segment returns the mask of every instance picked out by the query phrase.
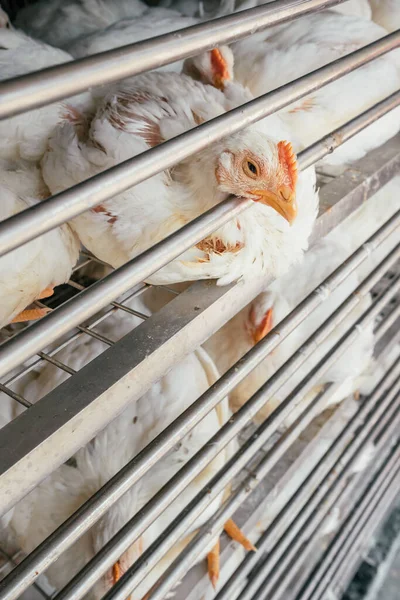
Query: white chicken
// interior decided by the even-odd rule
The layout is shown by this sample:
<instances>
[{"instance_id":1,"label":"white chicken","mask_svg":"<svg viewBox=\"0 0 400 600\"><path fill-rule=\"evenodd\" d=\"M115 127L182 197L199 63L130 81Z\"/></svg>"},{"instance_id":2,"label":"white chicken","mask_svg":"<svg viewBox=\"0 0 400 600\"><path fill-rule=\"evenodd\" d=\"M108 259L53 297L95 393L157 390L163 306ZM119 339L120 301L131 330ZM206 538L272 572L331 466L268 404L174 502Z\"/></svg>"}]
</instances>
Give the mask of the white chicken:
<instances>
[{"instance_id":1,"label":"white chicken","mask_svg":"<svg viewBox=\"0 0 400 600\"><path fill-rule=\"evenodd\" d=\"M203 345L214 360L220 372L224 372L259 341L309 293L398 209L399 178L395 178L325 238L319 242L307 252L301 265L276 281L251 304L239 313ZM301 324L257 367L230 394L231 409L237 411L259 388L332 313L347 297L372 268L379 262L396 242L392 235L375 254L332 293L330 297ZM369 392L369 373L374 342L372 325L363 330L358 339L326 373L321 383L334 382L344 382L336 402L362 387L363 392ZM289 382L265 405L256 418L257 423L266 418L308 372L340 338L346 331L369 306L372 300L368 294L325 341L316 354L316 358L310 357ZM318 386L311 395L320 391Z\"/></svg>"},{"instance_id":2,"label":"white chicken","mask_svg":"<svg viewBox=\"0 0 400 600\"><path fill-rule=\"evenodd\" d=\"M329 11L325 11L301 18L267 33L261 32L232 45L235 62L235 78L250 89L255 96L260 96L384 36L388 33L381 27L370 21ZM399 51L395 50L375 60L279 111L279 115L285 124L301 143L303 149L392 93L398 90L400 83L400 70ZM398 107L389 113L338 148L335 152L324 158L322 162L331 165L347 163L363 157L365 153L380 145L396 134L400 127L400 109Z\"/></svg>"},{"instance_id":3,"label":"white chicken","mask_svg":"<svg viewBox=\"0 0 400 600\"><path fill-rule=\"evenodd\" d=\"M217 277L220 286L239 279L266 273L274 275L280 274L301 257L316 217L318 206L318 195L315 189L315 173L313 167L297 175L296 159L286 131L277 117L273 116L202 150L166 172L161 173L74 219L71 224L85 246L99 258L117 267L134 257L232 194L254 200L253 206L150 277L149 283L169 283ZM184 132L207 120L217 116L251 98L244 88L235 84L226 85L225 93L183 75L153 72L123 82L108 90L83 134L70 122L66 121L56 130L49 143L49 150L42 162L44 178L52 193L58 192ZM211 53L211 67L215 67L214 81L223 80L227 71L226 63L219 49Z\"/></svg>"},{"instance_id":4,"label":"white chicken","mask_svg":"<svg viewBox=\"0 0 400 600\"><path fill-rule=\"evenodd\" d=\"M76 468L64 465L59 468L25 498L15 506L11 518L10 526L24 552L29 552L69 516L205 391L219 377L215 366L204 350L200 349L185 358L138 400L130 405L86 446L75 455ZM89 532L85 534L46 571L50 583L58 588L65 585L90 558L105 545L193 455L231 417L226 398L113 506ZM100 580L89 597L99 599L135 561L230 457L237 446L232 441L201 473L123 555L110 571ZM191 532L167 553L157 567L134 592L131 600L140 600L164 570L191 539L194 531L212 515L230 491L225 489L193 525ZM105 345L97 339L85 336L56 355L64 363L75 369L79 369L92 360L105 349ZM67 375L50 364L45 364L23 391L26 398L35 401L66 379ZM96 329L113 340L117 340L138 324L139 319L119 310ZM218 564L218 545L213 540L209 555L209 572L212 583L216 585L219 573ZM230 519L225 528L228 534L249 549L255 549ZM129 306L141 310L141 302L137 300L125 302Z\"/></svg>"},{"instance_id":5,"label":"white chicken","mask_svg":"<svg viewBox=\"0 0 400 600\"><path fill-rule=\"evenodd\" d=\"M59 102L0 121L0 158L16 160L20 158L34 162L38 162L44 153L46 148L48 137L67 109L64 103ZM0 27L0 81L26 74L39 69L70 61L72 57L64 51L51 47L30 38L20 31ZM76 106L87 109L91 102L90 94L82 94L68 100L68 107Z\"/></svg>"},{"instance_id":6,"label":"white chicken","mask_svg":"<svg viewBox=\"0 0 400 600\"><path fill-rule=\"evenodd\" d=\"M389 32L397 31L400 27L400 5L398 0L369 0L372 11L372 19L378 24L385 28Z\"/></svg>"},{"instance_id":7,"label":"white chicken","mask_svg":"<svg viewBox=\"0 0 400 600\"><path fill-rule=\"evenodd\" d=\"M0 257L0 328L9 323L32 320L45 315L49 309L43 308L27 308L33 301L51 296L54 287L67 281L78 258L80 245L77 237L68 225L65 224ZM48 197L49 193L42 179L38 168L28 163L4 161L0 161L0 221L12 216Z\"/></svg>"},{"instance_id":8,"label":"white chicken","mask_svg":"<svg viewBox=\"0 0 400 600\"><path fill-rule=\"evenodd\" d=\"M138 17L149 8L142 0L41 0L34 4L26 6L18 12L15 25L33 36L57 47L63 47L79 36L86 35L110 25L122 19Z\"/></svg>"}]
</instances>

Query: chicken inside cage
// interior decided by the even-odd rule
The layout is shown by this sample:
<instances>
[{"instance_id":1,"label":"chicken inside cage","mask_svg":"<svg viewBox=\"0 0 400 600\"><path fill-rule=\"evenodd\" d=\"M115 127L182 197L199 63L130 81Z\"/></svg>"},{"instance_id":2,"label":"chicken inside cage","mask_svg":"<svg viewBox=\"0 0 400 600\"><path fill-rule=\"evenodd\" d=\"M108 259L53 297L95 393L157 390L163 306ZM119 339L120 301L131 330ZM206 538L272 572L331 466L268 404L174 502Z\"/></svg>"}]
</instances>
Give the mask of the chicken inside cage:
<instances>
[{"instance_id":1,"label":"chicken inside cage","mask_svg":"<svg viewBox=\"0 0 400 600\"><path fill-rule=\"evenodd\" d=\"M299 600L341 598L374 534L396 500L399 478L400 246L400 5L394 0L187 0L69 0L1 1L0 38L0 599L139 600Z\"/></svg>"}]
</instances>

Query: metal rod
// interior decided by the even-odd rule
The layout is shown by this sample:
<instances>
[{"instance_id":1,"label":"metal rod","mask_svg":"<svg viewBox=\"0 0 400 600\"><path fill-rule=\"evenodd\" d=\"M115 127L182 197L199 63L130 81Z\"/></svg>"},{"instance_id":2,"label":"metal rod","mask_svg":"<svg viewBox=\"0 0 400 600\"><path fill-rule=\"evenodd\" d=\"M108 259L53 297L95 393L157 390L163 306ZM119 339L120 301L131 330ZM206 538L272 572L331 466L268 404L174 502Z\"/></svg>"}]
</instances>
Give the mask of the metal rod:
<instances>
[{"instance_id":1,"label":"metal rod","mask_svg":"<svg viewBox=\"0 0 400 600\"><path fill-rule=\"evenodd\" d=\"M80 326L77 332L73 334L56 347L51 349L48 353L48 356L52 357L75 340L76 340L86 333L92 335L93 333L92 328L100 324L116 312L116 309L112 303L101 315L91 320L87 327ZM40 359L32 361L32 362L16 373L15 373L4 382L4 385L9 385L18 380L41 363ZM148 286L144 286L132 292L124 298L124 302L125 302L141 294ZM41 356L40 352L37 356Z\"/></svg>"},{"instance_id":2,"label":"metal rod","mask_svg":"<svg viewBox=\"0 0 400 600\"><path fill-rule=\"evenodd\" d=\"M307 504L305 504L295 519L290 528L286 530L263 562L262 568L250 581L243 594L243 600L252 600L260 594L268 593L273 597L278 596L278 588L282 589L282 583L294 575L293 562L298 558L307 565L307 550L303 546L310 536L312 532L318 531L328 511L343 493L346 494L346 488L338 486L338 481L346 485L346 472L342 470L336 479L336 471L343 469L343 464L352 465L361 451L363 444L367 442L368 434L377 435L384 427L388 427L391 436L400 419L398 413L394 424L389 418L396 414L400 385L398 379L391 389L381 396L380 400L376 403L377 408L375 412L369 415L360 431L345 450L330 471L324 483L318 487ZM335 478L335 485L330 488L329 484Z\"/></svg>"},{"instance_id":3,"label":"metal rod","mask_svg":"<svg viewBox=\"0 0 400 600\"><path fill-rule=\"evenodd\" d=\"M33 551L0 585L3 600L15 598L66 549L87 530L135 483L175 444L181 439L207 414L285 338L294 328L356 269L392 232L398 221L394 220L380 228L371 238L334 272L287 317L279 325L278 332L273 330L268 336L239 361L172 424L161 433L153 442L131 461L48 538ZM383 261L368 278L371 288L398 257L395 253ZM354 295L353 300L361 299L361 295ZM396 217L400 221L400 211Z\"/></svg>"},{"instance_id":4,"label":"metal rod","mask_svg":"<svg viewBox=\"0 0 400 600\"><path fill-rule=\"evenodd\" d=\"M305 169L314 164L329 153L331 153L338 147L353 137L358 133L395 108L400 105L400 91L397 91L382 101L376 104L371 108L365 111L358 116L316 142L303 151L299 159L299 165L301 169Z\"/></svg>"},{"instance_id":5,"label":"metal rod","mask_svg":"<svg viewBox=\"0 0 400 600\"><path fill-rule=\"evenodd\" d=\"M303 97L307 94L343 76L361 66L394 49L400 45L400 32L395 32L387 36L310 73L271 92L257 98L139 155L35 205L0 223L0 256L72 218L128 189L154 175L174 165L228 135L232 134ZM188 224L179 230L182 237ZM200 241L206 234L199 234L196 243ZM187 248L182 241L181 253ZM29 96L24 92L23 96L26 101ZM84 80L81 72L79 80Z\"/></svg>"},{"instance_id":6,"label":"metal rod","mask_svg":"<svg viewBox=\"0 0 400 600\"><path fill-rule=\"evenodd\" d=\"M340 458L348 444L358 452L360 445L354 437L354 433L372 409L381 402L386 406L393 399L392 394L390 398L385 401L385 395L392 390L400 373L400 364L398 359L381 380L372 393L361 406L359 411L353 416L339 435L289 501L283 508L257 542L257 547L260 553L270 546L272 539L289 533L294 521L301 516L300 512L309 502L314 493L315 486L319 484L320 494L325 494L332 479L335 474L336 467L340 465ZM217 595L215 600L228 600L241 585L243 581L260 560L256 554L249 553ZM362 426L369 431L372 424L367 422ZM283 543L281 538L278 543ZM311 509L315 506L313 502Z\"/></svg>"},{"instance_id":7,"label":"metal rod","mask_svg":"<svg viewBox=\"0 0 400 600\"><path fill-rule=\"evenodd\" d=\"M275 25L293 20L297 17L339 4L342 0L280 0L270 7L263 6L220 18L147 40L117 48L75 61L51 67L0 83L0 118L9 117L37 107L43 106L96 86L114 82L170 63L199 53L225 43L229 43Z\"/></svg>"},{"instance_id":8,"label":"metal rod","mask_svg":"<svg viewBox=\"0 0 400 600\"><path fill-rule=\"evenodd\" d=\"M0 391L1 391L9 396L17 402L27 408L28 408L33 405L26 399L24 397L13 390L9 389L6 385L0 383ZM0 403L1 405L1 400Z\"/></svg>"},{"instance_id":9,"label":"metal rod","mask_svg":"<svg viewBox=\"0 0 400 600\"><path fill-rule=\"evenodd\" d=\"M280 426L294 407L330 367L357 338L361 329L373 320L400 284L400 275L395 285L390 289L372 306L366 311L355 327L342 337L328 356L321 360L307 377L306 382L302 384L283 401L250 439L240 450L196 497L185 510L185 514L180 514L167 529L123 576L115 586L105 595L104 600L120 600L127 597L154 564L149 558L153 553L152 559L160 560L168 547L174 544L191 524L203 510L217 493L221 492L220 483L224 483L222 490L227 483L223 477L231 471L231 477L240 469L242 460L246 457L248 461L274 431L272 424ZM257 468L234 493L226 504L194 538L166 572L161 580L157 582L155 591L151 592L148 600L160 600L175 584L188 568L207 547L213 537L244 499L259 483L275 463L275 458L279 456L280 444L284 445L284 436L265 457ZM269 392L276 378L282 370L280 369L232 418L232 422L239 421L244 414L254 416L268 399L263 394L264 390ZM307 349L315 348L316 339L326 333L326 322L288 362L294 370L296 361L308 355ZM334 327L343 310L344 302L329 320L329 325ZM212 439L210 443L220 436L223 429L230 427L228 422ZM254 446L250 449L248 459L246 456L249 446Z\"/></svg>"}]
</instances>

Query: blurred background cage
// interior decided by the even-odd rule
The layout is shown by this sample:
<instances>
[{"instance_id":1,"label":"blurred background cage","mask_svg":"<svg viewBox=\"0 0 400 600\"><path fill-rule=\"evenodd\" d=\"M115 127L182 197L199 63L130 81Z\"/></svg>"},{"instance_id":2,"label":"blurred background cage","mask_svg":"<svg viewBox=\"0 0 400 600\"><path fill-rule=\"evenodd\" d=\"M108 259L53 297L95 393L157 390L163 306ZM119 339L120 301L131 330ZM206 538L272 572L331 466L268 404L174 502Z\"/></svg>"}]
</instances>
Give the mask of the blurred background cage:
<instances>
[{"instance_id":1,"label":"blurred background cage","mask_svg":"<svg viewBox=\"0 0 400 600\"><path fill-rule=\"evenodd\" d=\"M333 236L360 226L357 218L369 203L379 215L379 207L390 203L389 210L362 232L363 240L335 263L317 284L305 289L303 298L279 324L224 373L191 405L91 496L27 556L3 526L0 549L0 600L52 598L76 600L91 595L95 585L122 555L225 447L235 438L240 442L235 452L173 520L104 595L107 600L128 598L138 587L228 485L232 493L189 542L160 572L158 583L143 591L143 598L151 600L174 597L180 600L279 600L299 600L341 598L379 527L397 502L400 471L400 245L400 133L355 162L334 171L317 164L320 210L310 241L311 251ZM10 412L0 431L0 514L5 524L14 507L62 464L75 470L78 449L95 444L94 437L187 356L208 340L248 305L272 282L264 279L218 287L213 281L196 281L186 288L143 283L151 273L247 207L244 201L231 198L143 255L116 271L84 249L68 283L58 286L54 295L35 304L53 311L34 325L16 324L1 329L0 364L0 399ZM158 492L82 567L62 589L56 589L46 577L46 570L99 520L165 456L177 449L186 435L303 322L311 323L303 340L232 418L188 460ZM245 15L260 15L259 30L300 17L305 12L333 7L340 0L280 0L222 22L220 29L187 30L181 39L160 38L151 46L132 45L121 63L127 77L157 65L157 43L166 63L215 45L216 39L229 42L252 34L254 26ZM73 71L54 68L50 77L25 78L0 84L0 119L66 97L86 87L111 82L120 58L112 49L108 63L106 55ZM72 196L21 214L0 226L0 250L3 254L77 214ZM324 375L372 323L374 332L374 371L369 373L369 392L364 395L349 393L341 403L346 381L324 381ZM310 166L400 104L400 90L298 154L300 170ZM304 96L301 85L316 88L400 46L400 31L370 45L364 55L358 50L316 74L312 83L306 76L287 92ZM221 538L221 575L216 590L210 584L205 563L198 560L231 516L258 550L247 553L225 535ZM311 324L312 314L338 289L343 289L354 274L359 280L316 329ZM242 127L279 107L280 96L272 91L256 109L247 105L240 117ZM58 385L38 399L35 381L45 365L52 365ZM96 356L77 369L74 362L74 344L97 341ZM252 421L268 399L272 400L284 385L284 397L263 422ZM21 8L34 2L2 0L1 5L13 21ZM107 324L121 313L129 325L115 338ZM201 125L190 140L190 154L205 143ZM371 293L371 304L350 323L347 317ZM145 160L122 175L139 179L139 168L158 170ZM185 133L172 148L184 155ZM221 121L210 134L221 138L225 124ZM328 348L323 342L337 329L337 336ZM115 183L105 172L104 189ZM154 162L169 162L158 154ZM93 187L94 195L108 193Z\"/></svg>"}]
</instances>

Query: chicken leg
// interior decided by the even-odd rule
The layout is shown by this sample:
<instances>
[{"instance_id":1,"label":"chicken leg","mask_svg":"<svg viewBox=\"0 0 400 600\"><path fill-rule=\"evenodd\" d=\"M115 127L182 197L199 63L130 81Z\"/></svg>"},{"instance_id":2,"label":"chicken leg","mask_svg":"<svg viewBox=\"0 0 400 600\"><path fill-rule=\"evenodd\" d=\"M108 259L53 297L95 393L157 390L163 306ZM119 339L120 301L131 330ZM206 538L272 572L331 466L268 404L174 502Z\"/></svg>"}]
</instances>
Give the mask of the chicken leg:
<instances>
[{"instance_id":1,"label":"chicken leg","mask_svg":"<svg viewBox=\"0 0 400 600\"><path fill-rule=\"evenodd\" d=\"M215 590L220 574L220 540L218 540L212 549L207 555L208 573L211 583ZM224 526L224 530L231 539L238 542L248 551L256 551L257 549L243 533L238 526L234 523L233 519L229 519Z\"/></svg>"},{"instance_id":2,"label":"chicken leg","mask_svg":"<svg viewBox=\"0 0 400 600\"><path fill-rule=\"evenodd\" d=\"M27 322L27 321L36 320L43 317L52 310L46 307L44 308L39 308L25 309L15 317L12 321L12 323ZM54 289L51 287L47 287L38 296L37 300L39 300L50 297L54 294Z\"/></svg>"}]
</instances>

